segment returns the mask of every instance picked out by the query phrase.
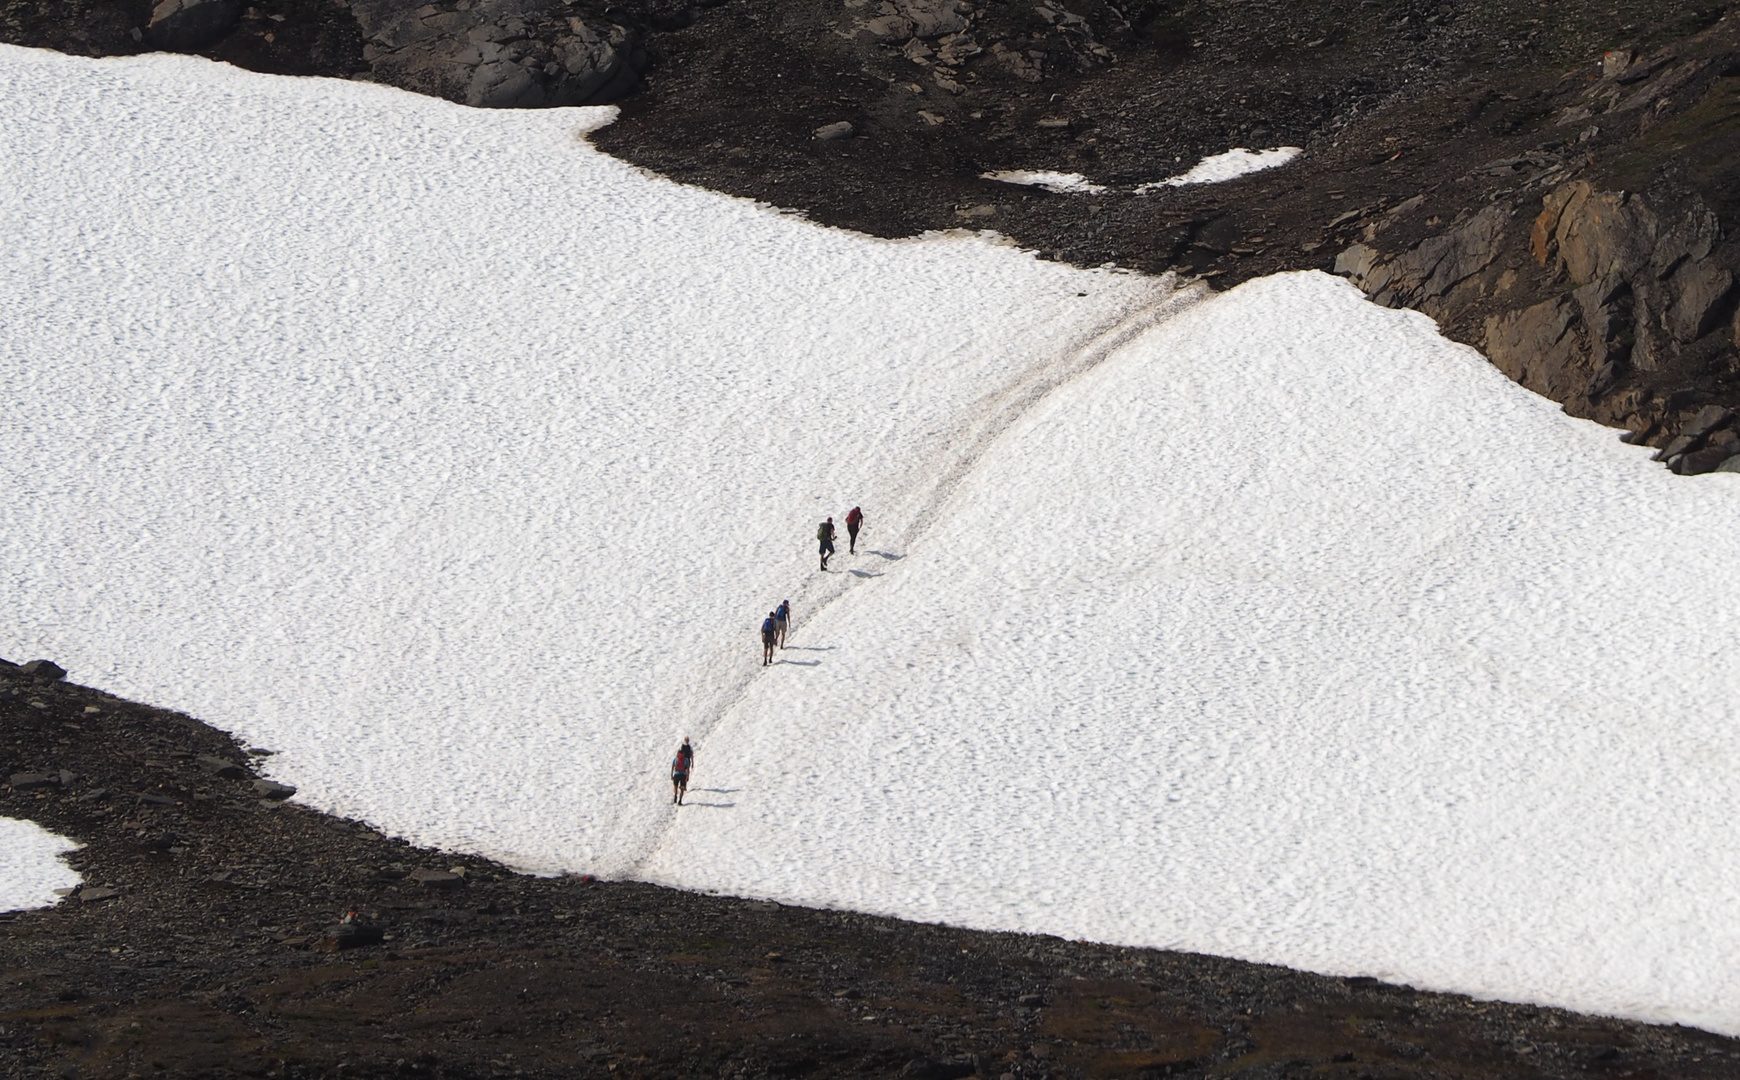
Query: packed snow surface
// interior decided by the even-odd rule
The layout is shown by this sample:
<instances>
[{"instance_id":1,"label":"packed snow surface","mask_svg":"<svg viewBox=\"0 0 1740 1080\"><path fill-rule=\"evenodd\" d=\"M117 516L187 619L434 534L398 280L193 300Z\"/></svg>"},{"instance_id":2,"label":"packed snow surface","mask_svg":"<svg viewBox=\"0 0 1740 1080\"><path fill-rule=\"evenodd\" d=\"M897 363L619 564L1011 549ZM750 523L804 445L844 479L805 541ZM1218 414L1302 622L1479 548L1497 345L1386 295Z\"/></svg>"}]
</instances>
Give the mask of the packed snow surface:
<instances>
[{"instance_id":1,"label":"packed snow surface","mask_svg":"<svg viewBox=\"0 0 1740 1080\"><path fill-rule=\"evenodd\" d=\"M272 767L313 802L421 841L486 853L530 869L592 871L980 926L1188 949L1740 1032L1740 856L1733 637L1740 614L1740 480L1680 477L1512 384L1421 316L1372 307L1345 283L1313 273L1260 280L1211 300L1139 277L1070 270L976 238L872 241L650 177L591 150L579 136L607 111L481 112L359 84L262 78L183 57L98 62L0 50L0 382L0 649L57 659L80 681L186 710L282 752ZM815 524L860 503L869 520L859 551L816 571ZM791 648L763 670L754 629L787 596L797 612ZM700 749L690 806L672 808L664 768L685 733Z\"/></svg>"},{"instance_id":2,"label":"packed snow surface","mask_svg":"<svg viewBox=\"0 0 1740 1080\"><path fill-rule=\"evenodd\" d=\"M1287 163L1303 153L1299 147L1279 147L1271 149L1253 151L1243 148L1234 148L1224 153L1204 158L1185 173L1160 181L1139 186L1136 190L1136 194L1144 194L1167 187L1223 182L1254 172L1277 167Z\"/></svg>"},{"instance_id":3,"label":"packed snow surface","mask_svg":"<svg viewBox=\"0 0 1740 1080\"><path fill-rule=\"evenodd\" d=\"M1103 192L1107 189L1078 174L1044 171L1009 170L981 174L981 178L1015 185L1039 187L1057 193L1091 194Z\"/></svg>"},{"instance_id":4,"label":"packed snow surface","mask_svg":"<svg viewBox=\"0 0 1740 1080\"><path fill-rule=\"evenodd\" d=\"M44 830L33 822L0 816L0 912L51 906L59 900L55 890L75 888L81 879L63 860L62 856L78 847L74 842Z\"/></svg>"}]
</instances>

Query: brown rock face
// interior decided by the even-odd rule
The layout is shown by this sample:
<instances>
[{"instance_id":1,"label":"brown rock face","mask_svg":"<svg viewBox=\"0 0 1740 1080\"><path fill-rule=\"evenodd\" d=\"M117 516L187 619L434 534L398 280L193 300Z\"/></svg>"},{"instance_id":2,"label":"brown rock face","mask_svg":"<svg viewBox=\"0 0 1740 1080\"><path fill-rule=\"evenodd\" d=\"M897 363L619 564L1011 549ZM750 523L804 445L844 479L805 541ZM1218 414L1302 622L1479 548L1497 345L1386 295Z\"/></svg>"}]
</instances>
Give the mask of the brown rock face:
<instances>
[{"instance_id":1,"label":"brown rock face","mask_svg":"<svg viewBox=\"0 0 1740 1080\"><path fill-rule=\"evenodd\" d=\"M1685 437L1685 418L1696 405L1720 395L1724 370L1740 379L1740 361L1730 349L1740 338L1740 320L1733 323L1740 245L1725 244L1719 220L1697 195L1680 198L1677 212L1663 212L1644 195L1608 189L1581 179L1562 182L1541 195L1525 244L1508 223L1533 211L1502 199L1464 221L1390 255L1383 250L1382 227L1368 229L1368 240L1343 250L1334 267L1382 304L1416 307L1453 329L1478 321L1479 333L1464 330L1510 378L1565 405L1567 411L1647 432L1676 472L1708 472L1721 464L1726 443L1701 445L1707 430ZM1525 273L1533 276L1533 288L1515 288ZM1711 390L1690 390L1687 383L1709 381Z\"/></svg>"},{"instance_id":2,"label":"brown rock face","mask_svg":"<svg viewBox=\"0 0 1740 1080\"><path fill-rule=\"evenodd\" d=\"M1484 350L1495 365L1513 380L1549 397L1568 396L1567 391L1580 390L1588 382L1586 344L1572 329L1578 318L1577 306L1562 299L1552 299L1521 310L1488 317L1485 328Z\"/></svg>"}]
</instances>

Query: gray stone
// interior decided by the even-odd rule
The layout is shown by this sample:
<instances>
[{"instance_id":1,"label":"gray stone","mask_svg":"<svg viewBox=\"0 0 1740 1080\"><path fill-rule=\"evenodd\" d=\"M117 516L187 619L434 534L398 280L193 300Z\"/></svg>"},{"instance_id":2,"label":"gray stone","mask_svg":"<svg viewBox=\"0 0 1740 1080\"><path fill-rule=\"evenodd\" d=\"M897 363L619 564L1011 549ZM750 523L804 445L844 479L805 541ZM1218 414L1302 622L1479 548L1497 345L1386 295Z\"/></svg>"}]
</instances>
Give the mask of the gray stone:
<instances>
[{"instance_id":1,"label":"gray stone","mask_svg":"<svg viewBox=\"0 0 1740 1080\"><path fill-rule=\"evenodd\" d=\"M464 878L451 872L431 869L418 869L411 872L409 876L410 880L431 889L456 889L464 885Z\"/></svg>"},{"instance_id":2,"label":"gray stone","mask_svg":"<svg viewBox=\"0 0 1740 1080\"><path fill-rule=\"evenodd\" d=\"M67 673L63 668L51 661L43 659L36 659L23 664L20 669L21 674L32 678L59 681L65 678Z\"/></svg>"},{"instance_id":3,"label":"gray stone","mask_svg":"<svg viewBox=\"0 0 1740 1080\"><path fill-rule=\"evenodd\" d=\"M225 779L239 780L248 778L249 774L244 767L228 760L208 755L202 755L195 759L195 763L204 772Z\"/></svg>"},{"instance_id":4,"label":"gray stone","mask_svg":"<svg viewBox=\"0 0 1740 1080\"><path fill-rule=\"evenodd\" d=\"M813 132L814 139L818 141L833 141L851 138L855 133L855 127L848 121L840 121L818 127Z\"/></svg>"},{"instance_id":5,"label":"gray stone","mask_svg":"<svg viewBox=\"0 0 1740 1080\"><path fill-rule=\"evenodd\" d=\"M24 772L10 774L9 782L11 787L16 790L31 790L54 786L58 783L55 777L45 774Z\"/></svg>"},{"instance_id":6,"label":"gray stone","mask_svg":"<svg viewBox=\"0 0 1740 1080\"><path fill-rule=\"evenodd\" d=\"M1670 284L1676 298L1663 316L1663 327L1680 343L1690 343L1715 328L1724 312L1723 305L1734 287L1734 275L1727 270L1706 261L1688 264L1672 277Z\"/></svg>"},{"instance_id":7,"label":"gray stone","mask_svg":"<svg viewBox=\"0 0 1740 1080\"><path fill-rule=\"evenodd\" d=\"M1736 454L1723 461L1714 471L1718 472L1733 473L1740 473L1740 454Z\"/></svg>"},{"instance_id":8,"label":"gray stone","mask_svg":"<svg viewBox=\"0 0 1740 1080\"><path fill-rule=\"evenodd\" d=\"M237 0L160 0L153 9L146 32L153 44L162 49L173 51L190 51L207 45L219 38L237 23L241 8Z\"/></svg>"},{"instance_id":9,"label":"gray stone","mask_svg":"<svg viewBox=\"0 0 1740 1080\"><path fill-rule=\"evenodd\" d=\"M1682 434L1676 437L1652 455L1652 461L1670 461L1681 456L1700 441L1696 437Z\"/></svg>"},{"instance_id":10,"label":"gray stone","mask_svg":"<svg viewBox=\"0 0 1740 1080\"><path fill-rule=\"evenodd\" d=\"M1363 244L1356 244L1340 254L1334 267L1369 295L1391 306L1414 306L1442 297L1455 287L1486 268L1496 259L1508 223L1509 212L1504 206L1492 204L1452 231L1427 239L1397 257L1386 260L1381 253Z\"/></svg>"},{"instance_id":11,"label":"gray stone","mask_svg":"<svg viewBox=\"0 0 1740 1080\"><path fill-rule=\"evenodd\" d=\"M71 770L63 769L59 771L58 780L61 786L65 787L69 787L76 783L80 778L79 774Z\"/></svg>"},{"instance_id":12,"label":"gray stone","mask_svg":"<svg viewBox=\"0 0 1740 1080\"><path fill-rule=\"evenodd\" d=\"M951 1061L941 1061L926 1057L911 1059L896 1075L904 1080L959 1080L974 1075L976 1068L971 1058Z\"/></svg>"},{"instance_id":13,"label":"gray stone","mask_svg":"<svg viewBox=\"0 0 1740 1080\"><path fill-rule=\"evenodd\" d=\"M1735 415L1732 409L1716 405L1706 405L1681 429L1681 434L1700 439L1733 420Z\"/></svg>"},{"instance_id":14,"label":"gray stone","mask_svg":"<svg viewBox=\"0 0 1740 1080\"><path fill-rule=\"evenodd\" d=\"M109 900L121 894L119 889L110 887L98 887L86 886L77 893L78 898L83 902L97 902Z\"/></svg>"},{"instance_id":15,"label":"gray stone","mask_svg":"<svg viewBox=\"0 0 1740 1080\"><path fill-rule=\"evenodd\" d=\"M465 104L476 107L499 108L536 108L547 104L548 99L544 82L539 76L512 62L498 60L478 65L474 70L466 93Z\"/></svg>"},{"instance_id":16,"label":"gray stone","mask_svg":"<svg viewBox=\"0 0 1740 1080\"><path fill-rule=\"evenodd\" d=\"M1591 364L1596 368L1597 374L1587 395L1594 398L1611 385L1630 358L1631 348L1627 340L1634 323L1630 305L1620 303L1631 294L1627 281L1618 274L1611 274L1601 280L1580 287L1573 292L1589 340Z\"/></svg>"},{"instance_id":17,"label":"gray stone","mask_svg":"<svg viewBox=\"0 0 1740 1080\"><path fill-rule=\"evenodd\" d=\"M1658 242L1651 259L1651 269L1657 279L1666 279L1686 261L1696 262L1707 258L1719 239L1720 229L1717 217L1700 203L1675 226L1664 233Z\"/></svg>"},{"instance_id":18,"label":"gray stone","mask_svg":"<svg viewBox=\"0 0 1740 1080\"><path fill-rule=\"evenodd\" d=\"M1699 475L1715 471L1732 456L1728 450L1712 447L1689 452L1680 457L1672 464L1673 471L1681 475Z\"/></svg>"},{"instance_id":19,"label":"gray stone","mask_svg":"<svg viewBox=\"0 0 1740 1080\"><path fill-rule=\"evenodd\" d=\"M173 799L167 797L145 793L142 793L137 796L141 803L158 806L172 806L176 804Z\"/></svg>"},{"instance_id":20,"label":"gray stone","mask_svg":"<svg viewBox=\"0 0 1740 1080\"><path fill-rule=\"evenodd\" d=\"M1366 291L1366 282L1382 256L1380 252L1363 244L1357 243L1342 251L1337 257L1332 270L1335 274L1348 277L1356 286Z\"/></svg>"},{"instance_id":21,"label":"gray stone","mask_svg":"<svg viewBox=\"0 0 1740 1080\"><path fill-rule=\"evenodd\" d=\"M325 940L338 950L345 950L381 944L384 939L384 928L378 925L360 922L346 922L328 928L325 934Z\"/></svg>"},{"instance_id":22,"label":"gray stone","mask_svg":"<svg viewBox=\"0 0 1740 1080\"><path fill-rule=\"evenodd\" d=\"M265 800L279 801L290 798L298 790L293 786L262 778L254 780L253 787L254 792Z\"/></svg>"}]
</instances>

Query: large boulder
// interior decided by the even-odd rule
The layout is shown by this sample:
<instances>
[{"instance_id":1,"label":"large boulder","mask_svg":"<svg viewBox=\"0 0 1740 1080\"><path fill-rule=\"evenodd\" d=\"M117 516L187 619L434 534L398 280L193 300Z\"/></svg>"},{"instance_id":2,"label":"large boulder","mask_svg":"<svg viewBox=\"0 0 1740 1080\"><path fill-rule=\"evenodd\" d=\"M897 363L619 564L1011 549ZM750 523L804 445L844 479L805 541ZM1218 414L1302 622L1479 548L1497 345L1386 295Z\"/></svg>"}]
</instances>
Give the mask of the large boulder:
<instances>
[{"instance_id":1,"label":"large boulder","mask_svg":"<svg viewBox=\"0 0 1740 1080\"><path fill-rule=\"evenodd\" d=\"M1484 350L1492 362L1511 379L1538 392L1563 400L1570 395L1567 376L1581 345L1571 328L1577 319L1576 306L1562 299L1552 299L1522 310L1489 317L1485 324Z\"/></svg>"},{"instance_id":2,"label":"large boulder","mask_svg":"<svg viewBox=\"0 0 1740 1080\"><path fill-rule=\"evenodd\" d=\"M634 87L647 59L632 33L619 26L591 27L556 0L486 0L477 4L418 5L402 0L354 0L351 7L367 39L364 52L376 80L480 108L528 108L598 104L616 100Z\"/></svg>"},{"instance_id":3,"label":"large boulder","mask_svg":"<svg viewBox=\"0 0 1740 1080\"><path fill-rule=\"evenodd\" d=\"M185 52L200 48L216 40L236 25L240 15L239 0L161 0L153 9L146 31L151 43L164 50Z\"/></svg>"},{"instance_id":4,"label":"large boulder","mask_svg":"<svg viewBox=\"0 0 1740 1080\"><path fill-rule=\"evenodd\" d=\"M1595 191L1587 182L1577 181L1559 187L1545 198L1543 211L1536 221L1531 239L1537 259L1545 263L1555 255L1574 284L1587 284L1616 273L1629 279L1655 256L1658 225L1654 215L1639 197L1621 192Z\"/></svg>"},{"instance_id":5,"label":"large boulder","mask_svg":"<svg viewBox=\"0 0 1740 1080\"><path fill-rule=\"evenodd\" d=\"M52 681L59 681L65 678L67 671L52 661L44 659L38 659L27 662L20 667L20 673L27 677Z\"/></svg>"},{"instance_id":6,"label":"large boulder","mask_svg":"<svg viewBox=\"0 0 1740 1080\"><path fill-rule=\"evenodd\" d=\"M1690 263L1675 274L1670 283L1673 300L1663 316L1664 328L1680 343L1690 343L1716 327L1725 313L1724 305L1734 287L1734 275L1729 271L1706 261Z\"/></svg>"}]
</instances>

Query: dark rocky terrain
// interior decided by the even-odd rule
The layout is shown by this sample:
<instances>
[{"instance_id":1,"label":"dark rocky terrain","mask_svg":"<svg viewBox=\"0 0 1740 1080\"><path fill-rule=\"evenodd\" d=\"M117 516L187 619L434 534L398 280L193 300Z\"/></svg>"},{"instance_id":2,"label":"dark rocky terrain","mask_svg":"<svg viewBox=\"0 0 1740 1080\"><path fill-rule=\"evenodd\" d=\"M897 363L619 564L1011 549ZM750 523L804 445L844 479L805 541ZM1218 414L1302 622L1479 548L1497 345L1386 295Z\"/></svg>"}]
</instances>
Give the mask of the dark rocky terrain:
<instances>
[{"instance_id":1,"label":"dark rocky terrain","mask_svg":"<svg viewBox=\"0 0 1740 1080\"><path fill-rule=\"evenodd\" d=\"M1272 0L839 0L810 4L757 0L434 0L0 0L0 40L98 56L175 48L266 72L366 78L485 107L619 102L624 117L595 138L609 152L682 180L804 211L817 221L888 236L959 227L995 229L1057 260L1204 276L1218 288L1280 270L1316 268L1344 273L1381 303L1418 308L1568 411L1636 432L1682 473L1720 468L1740 451L1735 272L1740 271L1740 15L1705 0L1327 0L1293 5ZM519 877L483 860L424 851L257 791L245 749L206 725L4 666L0 683L0 814L31 819L86 845L73 857L88 885L58 908L0 919L0 1074L25 1076L292 1075L996 1076L1740 1077L1740 1044L1688 1030L1623 1023L1188 955L970 932L617 883ZM1298 163L1226 184L1136 192L1230 146L1305 146ZM981 172L1020 168L1081 172L1108 190L1063 196L981 180Z\"/></svg>"},{"instance_id":2,"label":"dark rocky terrain","mask_svg":"<svg viewBox=\"0 0 1740 1080\"><path fill-rule=\"evenodd\" d=\"M85 846L69 857L86 884L55 908L0 916L0 1075L82 1077L899 1076L908 1078L1017 1077L1719 1078L1740 1075L1740 1042L1688 1029L1642 1025L1193 955L963 930L615 882L523 877L482 859L423 850L297 805L252 772L253 754L200 722L4 664L0 685L0 815L30 819Z\"/></svg>"}]
</instances>

